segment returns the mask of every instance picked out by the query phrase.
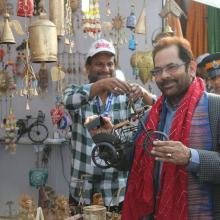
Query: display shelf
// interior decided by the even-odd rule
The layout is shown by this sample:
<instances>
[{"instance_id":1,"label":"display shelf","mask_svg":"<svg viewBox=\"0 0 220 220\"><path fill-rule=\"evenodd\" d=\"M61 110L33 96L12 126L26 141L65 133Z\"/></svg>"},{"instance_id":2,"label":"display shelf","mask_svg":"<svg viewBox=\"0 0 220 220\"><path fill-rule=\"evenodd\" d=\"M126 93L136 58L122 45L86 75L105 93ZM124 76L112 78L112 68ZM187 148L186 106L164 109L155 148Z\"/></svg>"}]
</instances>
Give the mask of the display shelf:
<instances>
[{"instance_id":1,"label":"display shelf","mask_svg":"<svg viewBox=\"0 0 220 220\"><path fill-rule=\"evenodd\" d=\"M40 143L35 143L31 142L28 138L20 138L20 139L17 143L17 145L59 145L64 143L68 143L70 141L64 138L57 138L55 139L51 138L47 138L44 142ZM0 144L4 145L5 143L4 139L2 138L0 138Z\"/></svg>"}]
</instances>

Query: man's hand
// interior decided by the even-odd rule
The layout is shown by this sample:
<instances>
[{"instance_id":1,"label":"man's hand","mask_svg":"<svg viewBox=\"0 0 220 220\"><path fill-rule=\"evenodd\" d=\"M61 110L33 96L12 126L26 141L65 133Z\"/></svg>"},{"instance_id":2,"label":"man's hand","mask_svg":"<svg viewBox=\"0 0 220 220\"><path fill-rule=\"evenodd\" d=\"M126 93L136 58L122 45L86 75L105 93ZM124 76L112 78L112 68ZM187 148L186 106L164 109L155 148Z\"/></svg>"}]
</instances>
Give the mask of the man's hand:
<instances>
[{"instance_id":1,"label":"man's hand","mask_svg":"<svg viewBox=\"0 0 220 220\"><path fill-rule=\"evenodd\" d=\"M179 165L187 165L189 162L190 154L191 156L190 149L180 142L178 141L155 141L153 142L154 146L151 152L152 156L156 157L157 160L165 161L173 163Z\"/></svg>"},{"instance_id":2,"label":"man's hand","mask_svg":"<svg viewBox=\"0 0 220 220\"><path fill-rule=\"evenodd\" d=\"M100 127L97 127L89 129L89 131L92 137L97 134L102 133L112 133L113 127L113 125L108 117L101 117L101 118L102 122ZM98 117L99 117L101 116L96 115L92 115L92 116L87 117L84 124L86 126Z\"/></svg>"},{"instance_id":3,"label":"man's hand","mask_svg":"<svg viewBox=\"0 0 220 220\"><path fill-rule=\"evenodd\" d=\"M113 78L107 78L96 81L98 82L93 83L92 88L90 93L90 97L93 98L94 96L102 94L104 92L111 92L115 95L119 95L128 94L131 92L131 85L127 82L120 80L116 78L112 77Z\"/></svg>"}]
</instances>

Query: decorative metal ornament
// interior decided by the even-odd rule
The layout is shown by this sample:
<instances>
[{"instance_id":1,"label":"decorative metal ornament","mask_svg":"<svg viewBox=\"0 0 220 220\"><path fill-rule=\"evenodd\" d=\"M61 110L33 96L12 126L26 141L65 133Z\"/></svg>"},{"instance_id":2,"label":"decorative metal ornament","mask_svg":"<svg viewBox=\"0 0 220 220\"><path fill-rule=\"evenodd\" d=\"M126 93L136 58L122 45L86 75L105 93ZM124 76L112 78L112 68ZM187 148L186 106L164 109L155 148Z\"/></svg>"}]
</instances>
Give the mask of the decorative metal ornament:
<instances>
[{"instance_id":1,"label":"decorative metal ornament","mask_svg":"<svg viewBox=\"0 0 220 220\"><path fill-rule=\"evenodd\" d=\"M180 17L182 14L185 18L186 16L184 12L180 7L175 1L176 0L166 0L166 2L160 13L159 13L162 18L163 16L163 18L168 16L169 13L170 15L170 13L177 17Z\"/></svg>"},{"instance_id":2,"label":"decorative metal ornament","mask_svg":"<svg viewBox=\"0 0 220 220\"><path fill-rule=\"evenodd\" d=\"M112 23L113 29L117 30L115 31L120 31L121 29L125 27L125 18L123 18L119 13L116 15L117 16L112 19Z\"/></svg>"},{"instance_id":3,"label":"decorative metal ornament","mask_svg":"<svg viewBox=\"0 0 220 220\"><path fill-rule=\"evenodd\" d=\"M134 13L135 12L131 12L131 13L127 18L127 20L126 24L127 28L134 29L136 25L136 17Z\"/></svg>"},{"instance_id":4,"label":"decorative metal ornament","mask_svg":"<svg viewBox=\"0 0 220 220\"><path fill-rule=\"evenodd\" d=\"M152 52L150 51L145 51L147 52L141 51L136 51L131 57L130 61L132 66L134 75L140 77L140 78L144 85L151 77L150 71L153 67Z\"/></svg>"},{"instance_id":5,"label":"decorative metal ornament","mask_svg":"<svg viewBox=\"0 0 220 220\"><path fill-rule=\"evenodd\" d=\"M57 36L60 37L64 36L65 31L64 22L64 0L50 0L49 3L50 21L52 21L56 26L57 32Z\"/></svg>"},{"instance_id":6,"label":"decorative metal ornament","mask_svg":"<svg viewBox=\"0 0 220 220\"><path fill-rule=\"evenodd\" d=\"M17 34L22 35L24 35L24 33L20 24L19 21L15 20L10 20L10 15L9 13L5 13L4 16L4 21L3 23L1 22L0 26L3 26L2 34L1 36L0 43L3 44L14 44L16 43L13 35L11 27L12 29L13 27Z\"/></svg>"},{"instance_id":7,"label":"decorative metal ornament","mask_svg":"<svg viewBox=\"0 0 220 220\"><path fill-rule=\"evenodd\" d=\"M134 34L132 34L130 39L129 42L129 49L131 50L135 50L136 48L136 44L134 36Z\"/></svg>"},{"instance_id":8,"label":"decorative metal ornament","mask_svg":"<svg viewBox=\"0 0 220 220\"><path fill-rule=\"evenodd\" d=\"M136 21L135 10L135 6L134 1L131 5L131 12L129 16L128 15L126 24L127 28L134 29L136 25Z\"/></svg>"},{"instance_id":9,"label":"decorative metal ornament","mask_svg":"<svg viewBox=\"0 0 220 220\"><path fill-rule=\"evenodd\" d=\"M32 62L36 63L45 62L56 62L57 60L57 32L55 24L48 20L45 13L44 15L42 12L37 20L32 23L29 27L29 42Z\"/></svg>"},{"instance_id":10,"label":"decorative metal ornament","mask_svg":"<svg viewBox=\"0 0 220 220\"><path fill-rule=\"evenodd\" d=\"M142 34L146 34L146 17L145 10L146 10L144 6L139 17L137 23L135 27L135 33Z\"/></svg>"},{"instance_id":11,"label":"decorative metal ornament","mask_svg":"<svg viewBox=\"0 0 220 220\"><path fill-rule=\"evenodd\" d=\"M16 42L13 35L11 28L9 24L9 15L7 12L4 16L5 21L4 24L3 30L0 42L2 44L15 44Z\"/></svg>"}]
</instances>

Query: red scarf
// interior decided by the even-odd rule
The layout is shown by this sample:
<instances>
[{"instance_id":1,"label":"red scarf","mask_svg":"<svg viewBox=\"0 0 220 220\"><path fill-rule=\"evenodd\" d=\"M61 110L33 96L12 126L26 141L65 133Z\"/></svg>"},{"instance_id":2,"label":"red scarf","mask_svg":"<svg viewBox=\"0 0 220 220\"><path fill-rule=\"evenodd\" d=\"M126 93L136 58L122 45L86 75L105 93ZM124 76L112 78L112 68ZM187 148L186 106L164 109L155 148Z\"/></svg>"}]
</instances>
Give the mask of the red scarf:
<instances>
[{"instance_id":1,"label":"red scarf","mask_svg":"<svg viewBox=\"0 0 220 220\"><path fill-rule=\"evenodd\" d=\"M188 192L187 194L188 176L185 166L179 166L172 163L163 162L160 178L160 188L157 197L155 211L154 208L155 203L154 192L154 185L153 180L155 159L145 152L144 153L143 145L146 135L143 131L138 137L135 143L135 155L128 181L128 186L123 205L122 220L140 220L141 217L148 216L154 212L154 220L169 220L173 219L178 220L188 220ZM190 86L187 92L179 104L172 123L169 135L169 140L181 141L184 145L188 146L191 122L194 111L205 89L202 79L196 78ZM159 122L164 97L160 97L156 103L152 107L150 111L145 125L148 130L157 130Z\"/></svg>"}]
</instances>

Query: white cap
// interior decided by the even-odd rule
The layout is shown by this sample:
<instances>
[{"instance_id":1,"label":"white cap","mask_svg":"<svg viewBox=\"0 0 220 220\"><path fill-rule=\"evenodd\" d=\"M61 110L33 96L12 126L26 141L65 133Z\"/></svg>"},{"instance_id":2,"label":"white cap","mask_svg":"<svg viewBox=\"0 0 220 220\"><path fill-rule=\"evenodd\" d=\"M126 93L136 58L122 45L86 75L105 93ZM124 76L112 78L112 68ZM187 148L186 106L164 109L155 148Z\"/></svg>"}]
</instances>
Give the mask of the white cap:
<instances>
[{"instance_id":1,"label":"white cap","mask_svg":"<svg viewBox=\"0 0 220 220\"><path fill-rule=\"evenodd\" d=\"M86 59L87 61L88 57L92 57L96 54L102 52L108 52L113 54L114 55L116 54L115 49L112 43L104 39L100 39L96 41L91 45L91 46L87 54Z\"/></svg>"}]
</instances>

